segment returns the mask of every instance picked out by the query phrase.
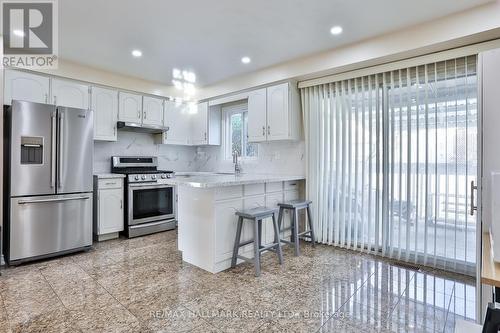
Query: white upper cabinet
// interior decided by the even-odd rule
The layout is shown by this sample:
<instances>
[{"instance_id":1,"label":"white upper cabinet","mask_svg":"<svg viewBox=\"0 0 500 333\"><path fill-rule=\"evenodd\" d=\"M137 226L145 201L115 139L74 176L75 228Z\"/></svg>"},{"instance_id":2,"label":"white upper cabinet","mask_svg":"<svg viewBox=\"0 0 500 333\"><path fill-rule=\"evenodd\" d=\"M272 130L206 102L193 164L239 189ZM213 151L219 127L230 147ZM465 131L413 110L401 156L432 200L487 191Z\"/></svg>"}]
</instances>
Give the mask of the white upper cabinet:
<instances>
[{"instance_id":1,"label":"white upper cabinet","mask_svg":"<svg viewBox=\"0 0 500 333\"><path fill-rule=\"evenodd\" d=\"M249 142L277 141L282 140L300 140L300 121L301 117L300 110L300 100L298 90L291 82L284 83L252 91L248 93L248 136Z\"/></svg>"},{"instance_id":2,"label":"white upper cabinet","mask_svg":"<svg viewBox=\"0 0 500 333\"><path fill-rule=\"evenodd\" d=\"M41 103L49 103L50 80L49 77L23 72L11 70L5 70L4 100L4 104L11 105L12 100L20 100Z\"/></svg>"},{"instance_id":3,"label":"white upper cabinet","mask_svg":"<svg viewBox=\"0 0 500 333\"><path fill-rule=\"evenodd\" d=\"M251 142L261 142L266 141L267 137L267 127L266 112L267 108L266 99L266 87L261 89L255 90L249 93L248 98L248 140Z\"/></svg>"},{"instance_id":4,"label":"white upper cabinet","mask_svg":"<svg viewBox=\"0 0 500 333\"><path fill-rule=\"evenodd\" d=\"M52 99L51 103L58 106L73 107L71 108L89 109L89 86L87 85L72 81L58 79L54 78L52 81Z\"/></svg>"},{"instance_id":5,"label":"white upper cabinet","mask_svg":"<svg viewBox=\"0 0 500 333\"><path fill-rule=\"evenodd\" d=\"M167 100L165 101L164 116L164 127L168 127L168 131L163 133L163 144L184 145L189 145L190 127L190 116L188 112L188 106L185 104L178 104L173 101Z\"/></svg>"},{"instance_id":6,"label":"white upper cabinet","mask_svg":"<svg viewBox=\"0 0 500 333\"><path fill-rule=\"evenodd\" d=\"M289 84L287 83L273 86L267 88L267 136L268 140L285 140L289 138Z\"/></svg>"},{"instance_id":7,"label":"white upper cabinet","mask_svg":"<svg viewBox=\"0 0 500 333\"><path fill-rule=\"evenodd\" d=\"M118 109L118 92L114 90L97 87L93 87L91 97L92 102L91 104L91 108L94 112L94 140L115 141L117 140L117 131Z\"/></svg>"},{"instance_id":8,"label":"white upper cabinet","mask_svg":"<svg viewBox=\"0 0 500 333\"><path fill-rule=\"evenodd\" d=\"M142 124L142 96L140 95L124 92L119 92L119 115L118 117L120 121L128 122L132 122L138 124Z\"/></svg>"},{"instance_id":9,"label":"white upper cabinet","mask_svg":"<svg viewBox=\"0 0 500 333\"><path fill-rule=\"evenodd\" d=\"M163 99L156 98L152 97L144 96L143 99L143 124L148 125L163 126L164 110L164 103Z\"/></svg>"},{"instance_id":10,"label":"white upper cabinet","mask_svg":"<svg viewBox=\"0 0 500 333\"><path fill-rule=\"evenodd\" d=\"M208 102L203 102L196 105L196 111L191 116L192 123L191 124L191 137L190 144L195 145L204 145L208 144Z\"/></svg>"}]
</instances>

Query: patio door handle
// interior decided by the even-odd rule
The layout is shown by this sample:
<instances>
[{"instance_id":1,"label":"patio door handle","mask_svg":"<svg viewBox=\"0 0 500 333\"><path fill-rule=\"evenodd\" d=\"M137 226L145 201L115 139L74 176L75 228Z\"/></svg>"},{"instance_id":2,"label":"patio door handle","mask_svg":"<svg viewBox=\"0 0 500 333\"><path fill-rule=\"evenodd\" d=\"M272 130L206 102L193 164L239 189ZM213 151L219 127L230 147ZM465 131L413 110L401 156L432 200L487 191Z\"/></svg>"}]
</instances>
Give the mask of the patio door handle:
<instances>
[{"instance_id":1,"label":"patio door handle","mask_svg":"<svg viewBox=\"0 0 500 333\"><path fill-rule=\"evenodd\" d=\"M470 215L472 216L474 215L474 211L477 211L477 206L474 205L475 200L474 199L474 191L478 190L477 189L477 185L474 184L474 181L471 181L470 190L471 193L470 198Z\"/></svg>"}]
</instances>

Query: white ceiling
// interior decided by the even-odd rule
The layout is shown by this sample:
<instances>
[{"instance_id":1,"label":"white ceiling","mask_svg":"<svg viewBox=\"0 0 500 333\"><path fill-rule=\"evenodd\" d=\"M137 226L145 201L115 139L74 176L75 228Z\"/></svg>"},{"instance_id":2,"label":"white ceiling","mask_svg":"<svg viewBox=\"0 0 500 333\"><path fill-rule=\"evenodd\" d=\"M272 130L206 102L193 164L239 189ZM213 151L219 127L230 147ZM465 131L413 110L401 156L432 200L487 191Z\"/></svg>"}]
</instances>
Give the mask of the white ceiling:
<instances>
[{"instance_id":1,"label":"white ceiling","mask_svg":"<svg viewBox=\"0 0 500 333\"><path fill-rule=\"evenodd\" d=\"M295 58L340 46L394 30L424 22L485 3L490 0L302 0L128 0L59 0L59 52L61 58L84 64L149 80L171 84L173 68L187 69L196 72L198 85L208 85L228 78ZM328 32L333 25L341 25L345 32L339 36L333 36ZM131 49L142 49L143 58L132 58ZM245 66L240 62L241 56L249 56L252 60L251 64Z\"/></svg>"}]
</instances>

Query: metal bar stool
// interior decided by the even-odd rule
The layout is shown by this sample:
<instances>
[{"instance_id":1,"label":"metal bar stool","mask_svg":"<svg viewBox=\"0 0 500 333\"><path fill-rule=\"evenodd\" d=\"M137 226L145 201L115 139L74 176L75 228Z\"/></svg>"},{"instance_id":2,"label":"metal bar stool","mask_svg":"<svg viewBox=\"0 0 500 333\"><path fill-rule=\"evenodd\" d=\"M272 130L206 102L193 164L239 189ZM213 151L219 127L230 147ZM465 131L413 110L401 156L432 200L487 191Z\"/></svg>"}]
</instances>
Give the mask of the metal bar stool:
<instances>
[{"instance_id":1,"label":"metal bar stool","mask_svg":"<svg viewBox=\"0 0 500 333\"><path fill-rule=\"evenodd\" d=\"M279 228L275 218L276 208L259 207L257 208L235 212L238 217L236 236L233 250L233 254L231 264L233 268L236 266L237 258L249 262L253 262L255 267L255 276L260 276L260 256L263 251L271 251L277 253L280 265L283 263L283 259L280 242L278 241L279 237ZM271 217L272 217L274 231L275 235L274 239L274 243L262 247L262 220ZM253 222L253 229L254 239L240 243L243 222L245 219ZM241 247L253 243L254 245L254 259L247 258L238 254L240 246Z\"/></svg>"},{"instance_id":2,"label":"metal bar stool","mask_svg":"<svg viewBox=\"0 0 500 333\"><path fill-rule=\"evenodd\" d=\"M279 203L278 225L281 236L281 232L291 229L292 233L290 241L283 239L279 239L285 243L294 245L295 249L295 256L300 256L299 241L299 237L308 238L311 240L313 248L315 245L315 238L310 209L310 205L313 201L305 200L293 200L282 203ZM309 226L309 230L299 232L298 218L298 211L302 209L306 209L307 213L307 218ZM283 214L285 209L291 210L292 216L292 220L291 227L283 229L281 229L282 224Z\"/></svg>"}]
</instances>

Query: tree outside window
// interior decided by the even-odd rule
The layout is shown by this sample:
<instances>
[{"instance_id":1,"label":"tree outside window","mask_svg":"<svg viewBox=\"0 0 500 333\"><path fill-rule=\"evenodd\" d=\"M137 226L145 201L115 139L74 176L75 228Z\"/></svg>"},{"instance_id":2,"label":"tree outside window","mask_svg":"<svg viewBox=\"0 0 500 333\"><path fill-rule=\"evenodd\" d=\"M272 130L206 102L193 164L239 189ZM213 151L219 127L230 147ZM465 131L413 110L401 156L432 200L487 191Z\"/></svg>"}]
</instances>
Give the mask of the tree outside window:
<instances>
[{"instance_id":1,"label":"tree outside window","mask_svg":"<svg viewBox=\"0 0 500 333\"><path fill-rule=\"evenodd\" d=\"M251 158L253 157L257 157L258 153L258 145L255 143L248 143L248 112L245 105L240 105L229 107L224 111L225 117L225 127L226 131L225 135L226 149L226 159L231 159L234 152L236 152L239 156Z\"/></svg>"}]
</instances>

